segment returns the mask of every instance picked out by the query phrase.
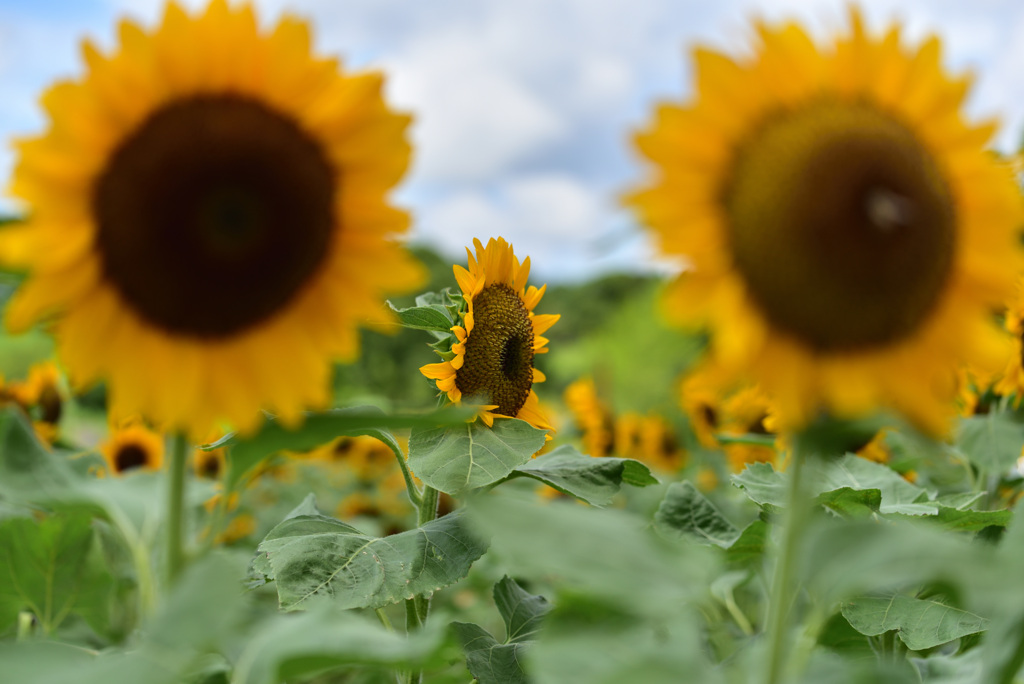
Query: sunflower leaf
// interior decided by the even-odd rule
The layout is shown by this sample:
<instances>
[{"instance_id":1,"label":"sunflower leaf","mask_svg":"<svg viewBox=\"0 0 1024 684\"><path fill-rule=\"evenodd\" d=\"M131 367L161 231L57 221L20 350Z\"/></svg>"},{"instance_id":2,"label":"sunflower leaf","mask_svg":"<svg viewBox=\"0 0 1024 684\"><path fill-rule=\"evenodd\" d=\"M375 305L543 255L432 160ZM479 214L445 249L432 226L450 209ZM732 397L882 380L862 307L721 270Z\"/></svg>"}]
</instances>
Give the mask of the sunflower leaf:
<instances>
[{"instance_id":1,"label":"sunflower leaf","mask_svg":"<svg viewBox=\"0 0 1024 684\"><path fill-rule=\"evenodd\" d=\"M671 484L654 517L654 529L667 538L688 538L702 544L728 548L739 538L740 532L722 513L689 482Z\"/></svg>"},{"instance_id":2,"label":"sunflower leaf","mask_svg":"<svg viewBox=\"0 0 1024 684\"><path fill-rule=\"evenodd\" d=\"M1008 414L992 412L986 415L970 417L961 420L956 432L955 443L958 449L977 467L991 473L1004 473L1014 466L1024 447L1024 424L1013 420Z\"/></svg>"},{"instance_id":3,"label":"sunflower leaf","mask_svg":"<svg viewBox=\"0 0 1024 684\"><path fill-rule=\"evenodd\" d=\"M112 601L113 579L101 564L88 562L94 539L91 516L83 512L50 516L40 521L30 518L9 518L0 523L0 576L5 578L0 584L0 633L11 628L22 611L32 612L45 634L52 634L66 617L73 613L92 618L102 618Z\"/></svg>"},{"instance_id":4,"label":"sunflower leaf","mask_svg":"<svg viewBox=\"0 0 1024 684\"><path fill-rule=\"evenodd\" d=\"M506 637L504 642L500 642L477 624L456 622L451 624L462 645L470 672L481 684L525 683L528 679L521 663L524 651L531 644L543 618L551 609L550 603L542 596L530 594L523 589L513 580L506 576L494 586L494 601L505 623Z\"/></svg>"},{"instance_id":5,"label":"sunflower leaf","mask_svg":"<svg viewBox=\"0 0 1024 684\"><path fill-rule=\"evenodd\" d=\"M896 594L882 596L864 597L842 604L842 614L857 631L868 636L876 636L895 629L899 637L910 650L916 651L931 648L970 634L974 634L986 630L988 622L985 618L932 600L924 600Z\"/></svg>"},{"instance_id":6,"label":"sunflower leaf","mask_svg":"<svg viewBox=\"0 0 1024 684\"><path fill-rule=\"evenodd\" d=\"M325 669L359 666L401 668L418 668L438 658L443 647L446 627L442 621L430 621L409 635L394 634L353 612L324 609L304 613L278 615L262 624L245 646L231 680L237 684L273 684L284 681L306 681L308 677L322 673Z\"/></svg>"},{"instance_id":7,"label":"sunflower leaf","mask_svg":"<svg viewBox=\"0 0 1024 684\"><path fill-rule=\"evenodd\" d=\"M303 609L326 599L343 608L378 608L419 595L428 595L463 578L471 566L486 550L486 545L466 530L461 513L456 512L409 531L382 538L372 537L345 523L317 513L303 513L287 518L275 527L260 544L252 567L276 582L281 607L287 610Z\"/></svg>"},{"instance_id":8,"label":"sunflower leaf","mask_svg":"<svg viewBox=\"0 0 1024 684\"><path fill-rule=\"evenodd\" d=\"M409 465L418 477L429 486L451 495L455 495L500 481L526 462L544 445L546 431L537 429L524 420L501 418L494 420L494 427L488 427L480 420L446 428L414 429L409 439Z\"/></svg>"},{"instance_id":9,"label":"sunflower leaf","mask_svg":"<svg viewBox=\"0 0 1024 684\"><path fill-rule=\"evenodd\" d=\"M390 430L397 428L445 425L461 425L472 413L455 407L420 415L389 416L375 406L361 406L308 414L301 425L295 428L290 428L269 417L257 432L245 439L233 433L203 448L208 449L230 446L227 453L228 467L227 486L232 489L254 468L265 459L281 451L306 451L325 444L340 436L369 435L383 442L400 458L402 452Z\"/></svg>"},{"instance_id":10,"label":"sunflower leaf","mask_svg":"<svg viewBox=\"0 0 1024 684\"><path fill-rule=\"evenodd\" d=\"M404 308L397 308L391 302L387 302L391 311L396 314L399 320L404 327L415 329L447 333L455 324L447 307L441 303L421 304L422 296L418 300L416 306Z\"/></svg>"},{"instance_id":11,"label":"sunflower leaf","mask_svg":"<svg viewBox=\"0 0 1024 684\"><path fill-rule=\"evenodd\" d=\"M652 475L648 467L639 461L612 457L596 458L581 453L570 445L564 445L549 453L530 460L514 469L509 477L530 477L595 506L608 505L624 483L640 487L658 484L658 480Z\"/></svg>"}]
</instances>

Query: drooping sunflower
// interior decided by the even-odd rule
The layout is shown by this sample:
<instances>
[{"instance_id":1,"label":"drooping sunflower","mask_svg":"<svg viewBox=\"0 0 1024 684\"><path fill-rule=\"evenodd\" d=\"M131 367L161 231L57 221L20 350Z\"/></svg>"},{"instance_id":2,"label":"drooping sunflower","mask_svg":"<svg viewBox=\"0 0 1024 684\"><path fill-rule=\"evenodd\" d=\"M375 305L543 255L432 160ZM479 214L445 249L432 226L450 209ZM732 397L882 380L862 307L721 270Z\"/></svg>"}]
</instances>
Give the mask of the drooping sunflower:
<instances>
[{"instance_id":1,"label":"drooping sunflower","mask_svg":"<svg viewBox=\"0 0 1024 684\"><path fill-rule=\"evenodd\" d=\"M261 407L275 410L284 420L297 420L303 409L328 403L331 360L357 354L357 326L390 323L381 301L385 292L405 292L421 280L421 267L394 241L408 229L408 214L388 204L386 194L401 178L409 162L408 117L391 111L382 99L379 73L345 74L334 59L313 55L308 24L288 16L270 29L261 29L250 5L230 8L224 0L213 0L206 10L193 15L169 1L160 24L151 33L126 20L119 25L120 46L108 55L84 42L85 74L78 80L58 83L42 96L50 127L43 135L19 141L11 191L31 208L27 224L4 232L9 243L0 253L18 261L31 275L9 306L6 324L17 332L53 314L59 352L75 385L106 379L116 415L143 414L163 429L184 430L197 440L221 422L246 431L259 423Z\"/></svg>"},{"instance_id":2,"label":"drooping sunflower","mask_svg":"<svg viewBox=\"0 0 1024 684\"><path fill-rule=\"evenodd\" d=\"M1021 199L1008 165L984 150L996 127L968 123L960 109L971 79L946 75L941 65L940 41L933 37L918 47L905 47L897 25L880 37L867 35L858 11L851 10L851 30L828 47L816 45L799 25L757 25L757 44L749 57L735 58L699 47L695 52L695 98L687 105L661 105L650 128L637 136L638 149L656 166L655 179L626 199L657 235L664 253L685 257L690 267L671 286L664 306L676 322L712 330L712 356L732 373L750 378L778 400L782 428L798 428L823 410L842 417L863 414L882 404L897 409L932 433L945 431L955 389L953 375L959 362L972 361L991 368L1003 344L988 314L1007 298L1021 263L1017 231L1022 222Z\"/></svg>"},{"instance_id":3,"label":"drooping sunflower","mask_svg":"<svg viewBox=\"0 0 1024 684\"><path fill-rule=\"evenodd\" d=\"M111 473L116 476L135 469L158 470L162 467L164 456L164 441L162 436L135 420L125 422L113 430L107 441L103 443L100 449Z\"/></svg>"},{"instance_id":4,"label":"drooping sunflower","mask_svg":"<svg viewBox=\"0 0 1024 684\"><path fill-rule=\"evenodd\" d=\"M520 418L541 429L554 429L540 409L532 384L545 381L545 376L533 366L535 356L547 352L547 339L542 336L561 316L553 314L533 314L547 287L526 286L530 268L529 256L521 264L511 245L500 237L490 239L485 248L479 239L474 239L476 257L467 247L468 269L455 265L453 269L466 305L462 315L462 324L451 328L454 338L448 360L423 366L420 370L426 377L437 381L437 386L454 404L469 399L481 406L481 418L491 427L495 416Z\"/></svg>"}]
</instances>

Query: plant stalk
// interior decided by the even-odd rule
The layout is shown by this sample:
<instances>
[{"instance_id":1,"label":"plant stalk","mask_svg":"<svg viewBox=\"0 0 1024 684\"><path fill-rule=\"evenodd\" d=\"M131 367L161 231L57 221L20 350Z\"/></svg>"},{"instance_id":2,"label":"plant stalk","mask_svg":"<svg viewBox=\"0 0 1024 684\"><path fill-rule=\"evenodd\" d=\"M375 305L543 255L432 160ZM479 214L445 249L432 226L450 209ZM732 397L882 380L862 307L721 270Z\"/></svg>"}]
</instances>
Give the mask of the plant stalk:
<instances>
[{"instance_id":1,"label":"plant stalk","mask_svg":"<svg viewBox=\"0 0 1024 684\"><path fill-rule=\"evenodd\" d=\"M793 586L795 569L799 555L801 538L810 508L802 481L805 462L808 456L803 439L799 435L795 440L789 468L789 487L787 499L786 524L783 530L783 539L773 578L767 621L770 644L770 658L766 682L770 684L777 684L781 682L789 656L789 615L796 593Z\"/></svg>"},{"instance_id":2,"label":"plant stalk","mask_svg":"<svg viewBox=\"0 0 1024 684\"><path fill-rule=\"evenodd\" d=\"M184 524L184 500L187 463L188 443L184 435L177 433L169 438L170 461L169 466L169 485L167 502L166 573L168 587L175 583L185 564L185 556L183 536Z\"/></svg>"}]
</instances>

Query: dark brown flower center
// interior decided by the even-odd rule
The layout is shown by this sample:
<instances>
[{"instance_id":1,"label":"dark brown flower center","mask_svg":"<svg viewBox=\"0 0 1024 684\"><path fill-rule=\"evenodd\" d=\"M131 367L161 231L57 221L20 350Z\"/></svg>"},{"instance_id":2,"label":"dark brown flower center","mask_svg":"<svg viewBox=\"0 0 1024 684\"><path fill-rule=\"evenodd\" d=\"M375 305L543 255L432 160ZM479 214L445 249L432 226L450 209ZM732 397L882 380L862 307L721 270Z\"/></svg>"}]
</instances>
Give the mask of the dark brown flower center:
<instances>
[{"instance_id":1,"label":"dark brown flower center","mask_svg":"<svg viewBox=\"0 0 1024 684\"><path fill-rule=\"evenodd\" d=\"M147 465L149 461L147 452L142 446L132 443L122 445L117 451L114 460L114 464L116 471L120 473Z\"/></svg>"},{"instance_id":2,"label":"dark brown flower center","mask_svg":"<svg viewBox=\"0 0 1024 684\"><path fill-rule=\"evenodd\" d=\"M508 285L497 283L484 288L473 300L474 326L467 339L464 365L456 372L456 385L463 394L480 402L499 406L493 412L512 417L516 416L528 398L533 383L534 333L528 310L516 292Z\"/></svg>"},{"instance_id":3,"label":"dark brown flower center","mask_svg":"<svg viewBox=\"0 0 1024 684\"><path fill-rule=\"evenodd\" d=\"M336 179L322 148L291 120L252 100L232 95L217 95L178 100L156 111L116 149L94 190L94 210L98 224L98 245L106 278L143 319L170 332L208 338L228 337L265 320L286 305L318 269L328 249L332 230Z\"/></svg>"},{"instance_id":4,"label":"dark brown flower center","mask_svg":"<svg viewBox=\"0 0 1024 684\"><path fill-rule=\"evenodd\" d=\"M869 105L824 101L795 112L774 115L741 146L723 195L733 256L750 294L769 321L819 351L854 350L889 344L913 333L931 313L949 277L956 241L954 202L934 159L904 124Z\"/></svg>"}]
</instances>

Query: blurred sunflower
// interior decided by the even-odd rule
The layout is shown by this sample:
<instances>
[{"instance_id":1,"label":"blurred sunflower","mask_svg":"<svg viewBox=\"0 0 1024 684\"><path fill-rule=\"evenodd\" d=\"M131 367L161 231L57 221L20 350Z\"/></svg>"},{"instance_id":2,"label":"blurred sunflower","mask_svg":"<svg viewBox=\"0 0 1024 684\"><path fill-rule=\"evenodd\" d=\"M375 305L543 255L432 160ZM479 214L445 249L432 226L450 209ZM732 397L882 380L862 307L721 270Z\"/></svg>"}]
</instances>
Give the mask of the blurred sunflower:
<instances>
[{"instance_id":1,"label":"blurred sunflower","mask_svg":"<svg viewBox=\"0 0 1024 684\"><path fill-rule=\"evenodd\" d=\"M941 69L940 41L933 37L917 48L904 47L898 25L879 38L866 35L859 12L851 10L852 30L829 47L818 47L798 25L757 26L758 43L750 57L737 59L702 48L695 50L696 94L691 105L661 105L651 128L637 136L638 149L656 165L656 178L626 200L658 235L663 252L687 258L689 269L670 287L665 307L679 323L711 328L713 357L732 373L757 382L779 402L781 427L798 429L823 409L843 417L866 413L881 404L894 407L931 432L945 431L955 389L952 375L963 360L992 367L1003 344L989 313L1008 297L1021 262L1017 231L1022 222L1021 198L1009 168L983 149L996 127L966 123L961 108L970 78L949 76Z\"/></svg>"},{"instance_id":2,"label":"blurred sunflower","mask_svg":"<svg viewBox=\"0 0 1024 684\"><path fill-rule=\"evenodd\" d=\"M101 445L100 450L107 464L109 471L114 475L121 475L128 471L139 469L157 470L162 467L164 456L164 439L157 433L137 421L127 421L114 429L108 440Z\"/></svg>"},{"instance_id":3,"label":"blurred sunflower","mask_svg":"<svg viewBox=\"0 0 1024 684\"><path fill-rule=\"evenodd\" d=\"M548 352L547 339L541 336L561 317L553 314L536 315L532 312L543 296L546 286L525 288L530 268L529 256L521 264L510 245L501 237L490 239L486 247L475 238L476 258L467 248L468 270L456 264L453 270L466 304L462 324L452 327L453 343L445 361L423 366L420 370L426 377L437 381L437 386L454 404L470 398L482 406L481 418L490 426L496 416L520 418L541 429L554 429L541 411L532 384L545 381L545 376L533 366L535 355Z\"/></svg>"},{"instance_id":4,"label":"blurred sunflower","mask_svg":"<svg viewBox=\"0 0 1024 684\"><path fill-rule=\"evenodd\" d=\"M596 457L606 456L611 452L615 441L613 419L610 411L598 396L594 380L588 377L579 379L570 384L563 393L563 399L576 425L582 434L583 447L589 455Z\"/></svg>"},{"instance_id":5,"label":"blurred sunflower","mask_svg":"<svg viewBox=\"0 0 1024 684\"><path fill-rule=\"evenodd\" d=\"M722 403L722 413L721 434L739 437L745 435L775 436L774 407L768 396L757 387L750 387L735 393ZM722 446L731 471L740 473L749 463L762 462L775 463L782 467L778 455L783 449L777 437L773 446L756 444L728 443Z\"/></svg>"},{"instance_id":6,"label":"blurred sunflower","mask_svg":"<svg viewBox=\"0 0 1024 684\"><path fill-rule=\"evenodd\" d=\"M1024 280L1018 283L1016 294L1007 307L1004 323L1006 328L1013 337L1013 351L1009 356L1009 360L1002 375L994 385L993 390L997 395L1016 395L1016 401L1018 405L1024 394ZM975 400L972 413L978 414L977 406L978 402ZM965 393L965 397L971 396Z\"/></svg>"},{"instance_id":7,"label":"blurred sunflower","mask_svg":"<svg viewBox=\"0 0 1024 684\"><path fill-rule=\"evenodd\" d=\"M357 325L382 325L391 321L381 302L384 292L406 292L421 281L421 269L394 240L408 229L408 214L389 205L385 196L401 178L409 162L408 117L390 111L381 97L381 74L342 74L336 60L312 55L308 24L287 16L271 29L261 29L250 5L230 8L224 0L216 0L194 16L169 1L159 26L149 33L127 20L119 25L120 48L106 55L87 41L82 48L87 70L80 80L58 83L42 96L50 127L43 135L19 141L11 191L32 208L26 226L4 232L8 243L1 251L31 273L9 305L6 324L17 332L53 314L59 352L75 385L106 378L115 415L142 414L164 429L184 430L197 440L221 422L251 431L265 406L296 422L304 408L328 403L332 357L352 358L358 351Z\"/></svg>"}]
</instances>

